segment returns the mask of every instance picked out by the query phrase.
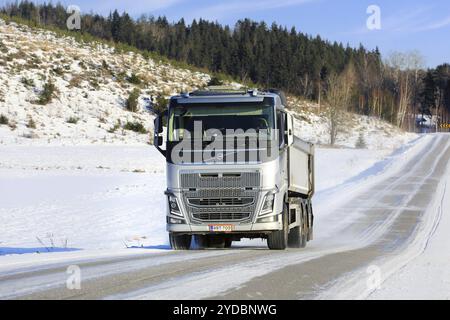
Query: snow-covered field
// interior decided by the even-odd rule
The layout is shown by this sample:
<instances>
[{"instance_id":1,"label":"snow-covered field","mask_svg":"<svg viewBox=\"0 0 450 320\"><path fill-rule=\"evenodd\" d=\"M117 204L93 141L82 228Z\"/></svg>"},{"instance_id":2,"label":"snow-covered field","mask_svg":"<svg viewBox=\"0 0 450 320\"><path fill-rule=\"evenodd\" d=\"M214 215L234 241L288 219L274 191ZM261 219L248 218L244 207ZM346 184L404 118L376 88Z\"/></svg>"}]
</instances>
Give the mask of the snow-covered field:
<instances>
[{"instance_id":1,"label":"snow-covered field","mask_svg":"<svg viewBox=\"0 0 450 320\"><path fill-rule=\"evenodd\" d=\"M21 146L1 146L0 175L2 231L0 235L0 255L19 253L28 253L70 249L121 249L132 246L144 246L163 247L168 244L165 228L165 160L153 147L107 146L26 147ZM350 177L363 171L385 156L387 151L356 150L346 149L317 149L318 181L318 192L340 184Z\"/></svg>"},{"instance_id":2,"label":"snow-covered field","mask_svg":"<svg viewBox=\"0 0 450 320\"><path fill-rule=\"evenodd\" d=\"M43 252L52 247L86 249L125 248L126 245L139 245L143 242L156 245L166 244L163 191L165 186L164 163L157 151L150 147L130 147L89 146L85 147L2 147L2 164L0 170L1 207L0 211L4 224L4 229L0 238L0 254L38 251Z\"/></svg>"}]
</instances>

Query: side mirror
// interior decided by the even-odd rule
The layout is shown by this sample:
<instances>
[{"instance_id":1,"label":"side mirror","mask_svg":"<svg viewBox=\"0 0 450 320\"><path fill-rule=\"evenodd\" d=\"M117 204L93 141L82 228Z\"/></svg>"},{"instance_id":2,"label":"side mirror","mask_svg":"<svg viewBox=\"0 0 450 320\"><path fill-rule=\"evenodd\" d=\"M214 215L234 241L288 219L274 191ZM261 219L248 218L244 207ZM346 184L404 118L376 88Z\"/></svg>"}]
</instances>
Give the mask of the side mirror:
<instances>
[{"instance_id":1,"label":"side mirror","mask_svg":"<svg viewBox=\"0 0 450 320\"><path fill-rule=\"evenodd\" d=\"M163 133L163 129L162 118L161 116L157 116L154 121L154 145L158 147L163 145L163 138L161 134Z\"/></svg>"},{"instance_id":2,"label":"side mirror","mask_svg":"<svg viewBox=\"0 0 450 320\"><path fill-rule=\"evenodd\" d=\"M163 133L163 117L160 115L158 115L157 118L156 117L154 121L155 127L155 133L159 134Z\"/></svg>"},{"instance_id":3,"label":"side mirror","mask_svg":"<svg viewBox=\"0 0 450 320\"><path fill-rule=\"evenodd\" d=\"M154 145L157 147L161 147L164 143L163 137L161 136L156 136L154 139Z\"/></svg>"},{"instance_id":4,"label":"side mirror","mask_svg":"<svg viewBox=\"0 0 450 320\"><path fill-rule=\"evenodd\" d=\"M167 112L166 112L157 116L154 121L154 145L163 156L166 156L166 151L160 148L162 147L164 143L163 132L164 132L163 121L164 117L167 117Z\"/></svg>"},{"instance_id":5,"label":"side mirror","mask_svg":"<svg viewBox=\"0 0 450 320\"><path fill-rule=\"evenodd\" d=\"M286 138L285 140L288 146L291 146L294 142L294 120L293 116L289 113L286 113Z\"/></svg>"}]
</instances>

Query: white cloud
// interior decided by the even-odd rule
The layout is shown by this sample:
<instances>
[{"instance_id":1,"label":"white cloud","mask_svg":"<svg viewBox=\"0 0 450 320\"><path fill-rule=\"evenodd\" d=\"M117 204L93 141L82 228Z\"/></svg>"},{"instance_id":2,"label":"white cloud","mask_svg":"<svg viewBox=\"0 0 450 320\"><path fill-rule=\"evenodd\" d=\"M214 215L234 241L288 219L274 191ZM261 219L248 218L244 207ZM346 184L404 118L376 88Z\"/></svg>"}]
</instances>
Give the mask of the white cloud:
<instances>
[{"instance_id":1,"label":"white cloud","mask_svg":"<svg viewBox=\"0 0 450 320\"><path fill-rule=\"evenodd\" d=\"M106 1L98 2L94 5L95 9L95 12L107 13L112 10L116 9L120 12L125 11L132 15L148 13L152 13L154 11L165 9L173 6L186 0L137 0L131 1L115 0Z\"/></svg>"},{"instance_id":2,"label":"white cloud","mask_svg":"<svg viewBox=\"0 0 450 320\"><path fill-rule=\"evenodd\" d=\"M450 17L446 20L434 23L432 21L433 18L431 14L431 7L419 7L406 11L392 13L391 11L388 15L382 8L381 15L381 23L382 27L381 31L400 34L416 32L436 29L444 26L450 24ZM348 34L367 34L373 31L365 26L357 29Z\"/></svg>"},{"instance_id":3,"label":"white cloud","mask_svg":"<svg viewBox=\"0 0 450 320\"><path fill-rule=\"evenodd\" d=\"M435 30L447 27L448 26L450 26L450 16L446 18L439 21L433 22L418 28L417 31L426 31Z\"/></svg>"},{"instance_id":4,"label":"white cloud","mask_svg":"<svg viewBox=\"0 0 450 320\"><path fill-rule=\"evenodd\" d=\"M239 0L230 0L225 2L206 7L202 9L195 12L191 12L188 16L193 16L197 18L204 18L210 20L218 20L225 17L229 16L231 14L242 12L246 16L248 16L247 12L252 11L258 11L276 9L295 6L304 4L310 2L317 0L259 0L249 0L245 1Z\"/></svg>"}]
</instances>

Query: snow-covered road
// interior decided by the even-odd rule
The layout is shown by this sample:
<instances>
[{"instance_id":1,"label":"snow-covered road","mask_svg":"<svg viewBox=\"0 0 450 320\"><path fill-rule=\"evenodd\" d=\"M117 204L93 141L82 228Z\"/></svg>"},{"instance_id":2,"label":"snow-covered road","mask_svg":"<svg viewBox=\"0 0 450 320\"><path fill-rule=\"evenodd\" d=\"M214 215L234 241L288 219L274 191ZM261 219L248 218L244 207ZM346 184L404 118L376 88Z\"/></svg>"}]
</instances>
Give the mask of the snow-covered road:
<instances>
[{"instance_id":1,"label":"snow-covered road","mask_svg":"<svg viewBox=\"0 0 450 320\"><path fill-rule=\"evenodd\" d=\"M447 270L450 259L446 258L449 220L449 198L445 183L449 180L450 135L428 135L413 141L390 156L372 151L338 150L319 150L318 168L319 192L315 199L316 217L316 238L306 250L289 250L285 252L269 252L261 241L244 242L228 250L173 252L168 250L164 230L163 196L156 195L164 189L163 165L150 166L130 164L106 170L107 165L88 164L78 173L72 163L41 161L50 164L41 172L30 173L33 164L31 160L0 162L2 197L0 211L3 228L0 238L0 250L17 253L43 249L36 241L36 236L50 249L55 241L62 252L68 249L88 249L71 252L11 255L0 256L0 298L36 298L75 299L102 298L175 299L223 298L227 299L376 298L404 298L400 292L410 292L411 297L428 297L417 295L418 289L431 282L440 288L431 298L448 298L450 276ZM70 264L80 266L82 274L82 290L66 289L67 268ZM31 194L24 203L18 202L17 195ZM147 245L142 249L124 249L125 245ZM57 166L74 168L69 174ZM65 238L69 246L61 245ZM328 161L333 152L333 162ZM346 175L350 169L353 175Z\"/></svg>"}]
</instances>

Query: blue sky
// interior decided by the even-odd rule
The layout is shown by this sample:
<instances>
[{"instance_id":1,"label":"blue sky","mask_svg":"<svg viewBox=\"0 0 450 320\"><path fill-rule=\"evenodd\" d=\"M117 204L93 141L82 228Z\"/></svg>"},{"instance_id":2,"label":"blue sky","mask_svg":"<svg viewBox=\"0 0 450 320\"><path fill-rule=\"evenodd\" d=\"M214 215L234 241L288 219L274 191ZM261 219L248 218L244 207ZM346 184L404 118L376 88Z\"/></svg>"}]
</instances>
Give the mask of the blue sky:
<instances>
[{"instance_id":1,"label":"blue sky","mask_svg":"<svg viewBox=\"0 0 450 320\"><path fill-rule=\"evenodd\" d=\"M170 21L177 21L183 16L188 23L195 18L203 18L217 21L223 24L233 25L237 20L247 17L257 21L266 21L269 25L274 21L289 28L295 26L297 30L333 41L348 43L353 46L357 46L361 43L369 48L379 47L384 56L393 51L400 51L419 50L425 58L426 65L432 67L444 62L450 62L450 1L446 0L334 0L258 0L141 0L130 1L120 0L103 1L81 0L61 0L64 5L74 4L79 6L84 13L90 11L106 14L117 7L121 12L125 10L136 17L143 13L155 15L166 15ZM366 11L369 5L378 5L381 10L381 30L369 30L366 26L366 22L369 16ZM1 4L9 1L0 0Z\"/></svg>"}]
</instances>

